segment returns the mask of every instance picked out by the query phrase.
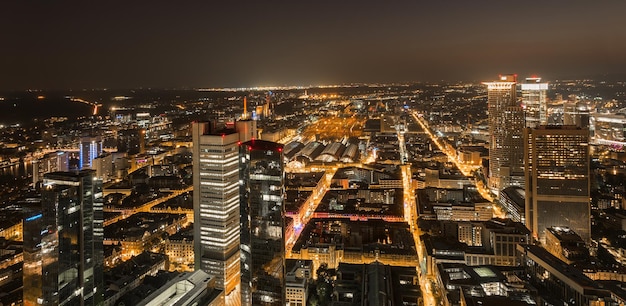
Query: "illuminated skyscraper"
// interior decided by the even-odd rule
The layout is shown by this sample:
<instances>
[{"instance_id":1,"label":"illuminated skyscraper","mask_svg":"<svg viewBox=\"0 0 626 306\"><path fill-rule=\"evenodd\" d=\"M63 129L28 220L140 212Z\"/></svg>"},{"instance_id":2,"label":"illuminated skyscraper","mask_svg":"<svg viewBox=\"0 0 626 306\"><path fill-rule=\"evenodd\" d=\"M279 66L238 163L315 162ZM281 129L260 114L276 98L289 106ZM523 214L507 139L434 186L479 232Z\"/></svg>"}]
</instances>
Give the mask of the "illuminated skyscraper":
<instances>
[{"instance_id":1,"label":"illuminated skyscraper","mask_svg":"<svg viewBox=\"0 0 626 306\"><path fill-rule=\"evenodd\" d=\"M241 212L241 305L284 305L285 269L285 239L283 198L284 186L283 157L282 153L283 145L266 141L254 140L242 144L240 148L241 171L240 182Z\"/></svg>"},{"instance_id":2,"label":"illuminated skyscraper","mask_svg":"<svg viewBox=\"0 0 626 306\"><path fill-rule=\"evenodd\" d=\"M79 172L54 172L45 174L42 192L42 209L40 214L32 215L25 219L24 232L25 249L24 264L24 305L101 305L104 301L103 274L103 203L102 181L96 179L93 170L84 170Z\"/></svg>"},{"instance_id":3,"label":"illuminated skyscraper","mask_svg":"<svg viewBox=\"0 0 626 306\"><path fill-rule=\"evenodd\" d=\"M522 104L525 114L525 119L526 127L534 128L540 125L546 125L548 121L547 118L547 97L548 83L542 83L540 77L533 77L531 78L526 78L526 82L521 84Z\"/></svg>"},{"instance_id":4,"label":"illuminated skyscraper","mask_svg":"<svg viewBox=\"0 0 626 306\"><path fill-rule=\"evenodd\" d=\"M582 237L587 242L590 238L590 202L589 153L588 146L589 130L571 126L540 126L535 129L526 129L525 137L526 195L526 224L535 239L545 242L545 230L550 227L557 226L569 227Z\"/></svg>"},{"instance_id":5,"label":"illuminated skyscraper","mask_svg":"<svg viewBox=\"0 0 626 306\"><path fill-rule=\"evenodd\" d=\"M80 169L87 169L92 167L92 161L96 158L102 154L103 146L102 141L100 137L82 137L80 140L80 154L79 159L80 157L79 165Z\"/></svg>"},{"instance_id":6,"label":"illuminated skyscraper","mask_svg":"<svg viewBox=\"0 0 626 306\"><path fill-rule=\"evenodd\" d=\"M251 120L243 120L235 123L236 129L218 128L210 122L193 123L193 171L194 191L193 195L194 207L194 237L195 269L201 269L216 278L216 288L224 290L227 296L238 286L240 279L240 265L239 242L240 229L239 218L240 209L239 198L239 146L242 142L256 138L256 122Z\"/></svg>"},{"instance_id":7,"label":"illuminated skyscraper","mask_svg":"<svg viewBox=\"0 0 626 306\"><path fill-rule=\"evenodd\" d=\"M216 278L216 288L224 290L227 295L234 290L239 282L240 259L239 254L239 163L238 159L240 138L236 130L232 129L217 129L210 123L193 123L193 173L194 191L193 195L194 209L194 239L195 269L200 269Z\"/></svg>"},{"instance_id":8,"label":"illuminated skyscraper","mask_svg":"<svg viewBox=\"0 0 626 306\"><path fill-rule=\"evenodd\" d=\"M523 145L524 111L518 104L516 98L516 75L502 75L498 81L488 82L484 82L488 90L488 117L490 137L489 158L490 156L489 169L489 186L492 191L497 194L506 187L513 186L523 186L524 181L523 162Z\"/></svg>"}]
</instances>

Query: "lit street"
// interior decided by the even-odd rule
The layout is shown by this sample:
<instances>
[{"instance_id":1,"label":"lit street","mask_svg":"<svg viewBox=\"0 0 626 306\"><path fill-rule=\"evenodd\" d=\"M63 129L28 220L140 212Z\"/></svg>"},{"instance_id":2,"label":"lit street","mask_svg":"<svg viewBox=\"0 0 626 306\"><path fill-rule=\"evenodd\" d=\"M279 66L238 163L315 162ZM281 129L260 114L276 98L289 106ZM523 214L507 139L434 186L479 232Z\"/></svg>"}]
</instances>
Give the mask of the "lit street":
<instances>
[{"instance_id":1,"label":"lit street","mask_svg":"<svg viewBox=\"0 0 626 306\"><path fill-rule=\"evenodd\" d=\"M458 159L458 153L449 145L444 146L437 136L432 133L425 119L421 118L416 112L412 112L412 116L415 120L422 128L440 150L447 156L449 161L453 163L465 176L472 178L473 176L472 171L480 167L481 166L473 166L460 163ZM494 203L494 198L488 189L480 182L476 182L476 188L482 197L490 202ZM504 218L506 217L506 213L497 205L492 205L493 211L495 217Z\"/></svg>"},{"instance_id":2,"label":"lit street","mask_svg":"<svg viewBox=\"0 0 626 306\"><path fill-rule=\"evenodd\" d=\"M294 231L291 231L292 235L285 238L286 250L286 258L291 258L291 251L294 245L303 229L313 216L315 211L327 190L329 189L332 178L338 168L334 168L326 169L324 176L320 180L315 190L302 205L300 210L298 216L294 216Z\"/></svg>"},{"instance_id":3,"label":"lit street","mask_svg":"<svg viewBox=\"0 0 626 306\"><path fill-rule=\"evenodd\" d=\"M432 306L437 305L434 292L440 289L429 285L430 281L425 271L422 267L426 260L423 250L423 246L420 238L421 232L416 221L418 216L416 203L415 192L412 185L412 181L411 164L405 164L401 166L403 187L404 207L404 213L405 221L410 225L410 229L413 235L418 257L418 265L416 268L422 294L424 301L424 305ZM398 132L399 144L402 153L406 154L406 150L402 148L406 148L404 137Z\"/></svg>"},{"instance_id":4,"label":"lit street","mask_svg":"<svg viewBox=\"0 0 626 306\"><path fill-rule=\"evenodd\" d=\"M112 209L104 208L103 211L106 212L121 212L121 214L114 218L105 221L104 226L108 225L124 219L136 213L142 212L163 213L172 213L172 211L151 211L151 208L157 205L167 201L183 194L189 192L193 191L193 185L181 190L173 190L171 194L152 200L146 203L132 209ZM190 219L191 223L193 218Z\"/></svg>"}]
</instances>

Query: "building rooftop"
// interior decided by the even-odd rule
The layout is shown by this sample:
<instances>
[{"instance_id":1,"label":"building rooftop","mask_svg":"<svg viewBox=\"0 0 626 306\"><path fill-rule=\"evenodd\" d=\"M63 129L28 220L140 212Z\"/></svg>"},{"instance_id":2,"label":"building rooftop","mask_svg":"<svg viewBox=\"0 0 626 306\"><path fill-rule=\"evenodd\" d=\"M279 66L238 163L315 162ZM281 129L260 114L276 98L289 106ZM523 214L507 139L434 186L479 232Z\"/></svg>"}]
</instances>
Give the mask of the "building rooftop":
<instances>
[{"instance_id":1,"label":"building rooftop","mask_svg":"<svg viewBox=\"0 0 626 306\"><path fill-rule=\"evenodd\" d=\"M468 266L464 264L456 263L444 263L438 265L439 273L443 281L446 286L454 286L458 287L463 286L479 286L484 283L502 282L506 281L506 277L496 268L493 266Z\"/></svg>"},{"instance_id":2,"label":"building rooftop","mask_svg":"<svg viewBox=\"0 0 626 306\"><path fill-rule=\"evenodd\" d=\"M160 231L165 227L172 224L177 221L182 219L186 219L186 214L149 213L145 212L139 212L125 219L121 220L109 225L104 228L104 234L105 240L109 239L114 240L126 240L128 239L136 241L140 240L147 234L153 234Z\"/></svg>"},{"instance_id":3,"label":"building rooftop","mask_svg":"<svg viewBox=\"0 0 626 306\"><path fill-rule=\"evenodd\" d=\"M176 234L172 235L171 234L168 238L170 241L175 240L182 240L193 241L194 237L193 228L193 223L190 224L190 225L186 227L179 230Z\"/></svg>"},{"instance_id":4,"label":"building rooftop","mask_svg":"<svg viewBox=\"0 0 626 306\"><path fill-rule=\"evenodd\" d=\"M536 305L535 301L531 299L526 301L522 300L516 300L509 297L501 296L494 296L476 297L470 296L465 298L466 306L499 306L503 305L512 306L523 306Z\"/></svg>"},{"instance_id":5,"label":"building rooftop","mask_svg":"<svg viewBox=\"0 0 626 306\"><path fill-rule=\"evenodd\" d=\"M582 294L593 294L593 291L601 289L599 285L581 272L562 261L543 248L535 245L518 245L517 249L521 252L553 274L562 281L565 281L578 292Z\"/></svg>"},{"instance_id":6,"label":"building rooftop","mask_svg":"<svg viewBox=\"0 0 626 306\"><path fill-rule=\"evenodd\" d=\"M138 278L144 276L150 271L167 261L167 255L148 252L144 252L136 256L135 256L128 260L121 263L113 268L104 271L104 282L106 287L120 289L129 284ZM115 290L107 290L104 297L107 298L115 294Z\"/></svg>"},{"instance_id":7,"label":"building rooftop","mask_svg":"<svg viewBox=\"0 0 626 306\"><path fill-rule=\"evenodd\" d=\"M60 171L56 172L52 172L44 174L44 179L53 180L57 180L74 181L78 181L83 177L94 175L95 177L95 170L87 169L82 169L84 170L76 171L72 171L64 172Z\"/></svg>"},{"instance_id":8,"label":"building rooftop","mask_svg":"<svg viewBox=\"0 0 626 306\"><path fill-rule=\"evenodd\" d=\"M524 205L526 196L525 195L525 190L522 188L518 186L511 186L502 190L501 193L507 195L510 199L516 203L520 203Z\"/></svg>"},{"instance_id":9,"label":"building rooftop","mask_svg":"<svg viewBox=\"0 0 626 306\"><path fill-rule=\"evenodd\" d=\"M567 227L551 227L546 230L549 232L557 238L560 242L568 244L571 243L580 243L578 242L584 243L581 237L576 233L572 230Z\"/></svg>"},{"instance_id":10,"label":"building rooftop","mask_svg":"<svg viewBox=\"0 0 626 306\"><path fill-rule=\"evenodd\" d=\"M520 222L515 222L510 219L494 218L484 223L486 228L493 230L493 231L510 233L523 234L530 235L530 230Z\"/></svg>"},{"instance_id":11,"label":"building rooftop","mask_svg":"<svg viewBox=\"0 0 626 306\"><path fill-rule=\"evenodd\" d=\"M340 263L337 269L337 279L335 282L333 291L337 293L334 298L335 300L332 305L387 305L386 302L393 301L390 305L417 305L418 301L421 297L421 293L417 279L417 274L415 268L409 267L401 267L385 265L377 261L367 264L352 264Z\"/></svg>"},{"instance_id":12,"label":"building rooftop","mask_svg":"<svg viewBox=\"0 0 626 306\"><path fill-rule=\"evenodd\" d=\"M23 221L23 214L21 211L6 209L2 209L4 210L0 210L0 231L7 229L20 223Z\"/></svg>"},{"instance_id":13,"label":"building rooftop","mask_svg":"<svg viewBox=\"0 0 626 306\"><path fill-rule=\"evenodd\" d=\"M247 146L251 150L275 150L282 151L283 147L283 144L262 140L254 139L252 140L251 140L241 144L243 146Z\"/></svg>"},{"instance_id":14,"label":"building rooftop","mask_svg":"<svg viewBox=\"0 0 626 306\"><path fill-rule=\"evenodd\" d=\"M211 288L212 278L209 274L201 270L180 274L163 286L159 288L136 305L141 306L151 306L155 305L166 306L178 306L198 304L201 301L212 301L220 295L222 291Z\"/></svg>"},{"instance_id":15,"label":"building rooftop","mask_svg":"<svg viewBox=\"0 0 626 306\"><path fill-rule=\"evenodd\" d=\"M307 248L327 248L332 245L339 249L341 248L347 251L365 253L371 253L378 252L382 254L412 255L416 254L415 242L407 224L398 222L388 222L376 219L365 222L357 221L350 221L350 219L327 218L323 219L313 219L306 225L293 248L293 252L298 252L302 249Z\"/></svg>"}]
</instances>

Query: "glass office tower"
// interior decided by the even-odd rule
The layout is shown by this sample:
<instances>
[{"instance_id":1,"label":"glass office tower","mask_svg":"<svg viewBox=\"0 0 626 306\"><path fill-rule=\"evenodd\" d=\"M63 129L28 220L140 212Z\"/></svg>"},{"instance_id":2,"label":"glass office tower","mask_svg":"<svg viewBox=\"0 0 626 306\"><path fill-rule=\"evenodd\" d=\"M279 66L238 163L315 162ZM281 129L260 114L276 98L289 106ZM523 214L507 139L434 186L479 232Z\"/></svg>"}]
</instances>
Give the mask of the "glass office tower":
<instances>
[{"instance_id":1,"label":"glass office tower","mask_svg":"<svg viewBox=\"0 0 626 306\"><path fill-rule=\"evenodd\" d=\"M541 78L537 77L532 77L530 78L526 78L525 82L521 84L522 104L525 114L526 127L533 128L537 127L540 125L544 125L548 124L547 116L548 112L547 105L547 97L548 83L544 82L541 82Z\"/></svg>"},{"instance_id":2,"label":"glass office tower","mask_svg":"<svg viewBox=\"0 0 626 306\"><path fill-rule=\"evenodd\" d=\"M25 218L24 305L101 305L103 301L103 202L102 182L95 177L95 172L91 170L85 170L78 172L53 172L44 175L41 213Z\"/></svg>"},{"instance_id":3,"label":"glass office tower","mask_svg":"<svg viewBox=\"0 0 626 306\"><path fill-rule=\"evenodd\" d=\"M285 263L285 239L283 198L284 186L284 172L283 165L282 144L258 140L254 140L243 143L240 147L240 169L241 233L241 305L284 305Z\"/></svg>"},{"instance_id":4,"label":"glass office tower","mask_svg":"<svg viewBox=\"0 0 626 306\"><path fill-rule=\"evenodd\" d=\"M24 239L23 250L23 300L25 305L30 306L43 304L38 301L43 301L42 286L42 255L41 250L42 222L42 217L41 206L39 208L26 212L23 224L23 235Z\"/></svg>"},{"instance_id":5,"label":"glass office tower","mask_svg":"<svg viewBox=\"0 0 626 306\"><path fill-rule=\"evenodd\" d=\"M482 83L487 86L488 100L488 117L490 137L489 150L489 187L495 194L499 194L500 191L510 186L524 186L523 157L523 131L525 123L524 112L523 108L518 104L516 96L516 75L502 75L498 81L488 82Z\"/></svg>"},{"instance_id":6,"label":"glass office tower","mask_svg":"<svg viewBox=\"0 0 626 306\"><path fill-rule=\"evenodd\" d=\"M103 143L101 137L81 137L80 141L79 154L79 169L87 169L92 167L92 163L94 159L101 155L103 151Z\"/></svg>"},{"instance_id":7,"label":"glass office tower","mask_svg":"<svg viewBox=\"0 0 626 306\"><path fill-rule=\"evenodd\" d=\"M589 134L588 129L582 129L575 126L539 126L538 128L526 130L525 162L526 170L526 224L535 239L545 242L545 232L547 228L555 226L568 227L573 230L588 242L591 234L590 215L590 182L589 173L590 169L588 144Z\"/></svg>"}]
</instances>

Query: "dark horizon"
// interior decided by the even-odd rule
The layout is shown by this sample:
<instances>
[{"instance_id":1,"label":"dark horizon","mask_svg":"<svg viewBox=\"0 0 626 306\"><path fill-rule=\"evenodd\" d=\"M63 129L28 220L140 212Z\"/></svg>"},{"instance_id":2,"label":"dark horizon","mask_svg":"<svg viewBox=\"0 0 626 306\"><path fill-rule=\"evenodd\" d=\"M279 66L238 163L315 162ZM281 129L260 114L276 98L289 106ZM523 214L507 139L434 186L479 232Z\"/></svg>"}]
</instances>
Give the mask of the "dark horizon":
<instances>
[{"instance_id":1,"label":"dark horizon","mask_svg":"<svg viewBox=\"0 0 626 306\"><path fill-rule=\"evenodd\" d=\"M0 25L4 31L3 47L0 51L0 90L111 88L205 88L375 83L491 80L499 74L512 72L522 76L536 74L548 79L575 78L606 75L624 77L626 69L626 20L620 14L626 10L626 2L616 0L597 3L575 0L508 2L489 0L466 2L426 2L404 1L385 3L366 1L346 2L319 1L312 3L279 1L271 2L253 2L244 4L196 2L180 7L165 2L133 3L86 3L67 1L48 3L9 2L1 4Z\"/></svg>"},{"instance_id":2,"label":"dark horizon","mask_svg":"<svg viewBox=\"0 0 626 306\"><path fill-rule=\"evenodd\" d=\"M34 100L38 93L51 93L57 95L72 95L74 92L78 98L85 92L94 92L107 91L113 94L126 94L135 91L199 91L220 92L220 89L236 92L246 92L265 91L269 89L276 90L295 90L297 86L306 89L325 88L329 86L341 88L378 85L383 86L395 85L402 86L407 85L452 84L461 83L480 84L481 82L496 81L499 75L516 74L518 77L517 81L520 83L527 77L540 77L544 82L551 83L556 81L579 80L590 80L599 82L603 81L612 82L622 82L626 83L626 73L600 74L585 74L553 76L546 73L519 74L514 71L508 71L501 73L497 73L483 79L451 79L402 81L376 82L346 82L322 84L282 84L262 85L240 86L167 86L155 87L143 86L131 87L127 86L111 87L103 87L99 86L93 87L42 88L22 88L4 89L0 87L0 94L8 94L9 97L13 97L27 93L31 93Z\"/></svg>"}]
</instances>

